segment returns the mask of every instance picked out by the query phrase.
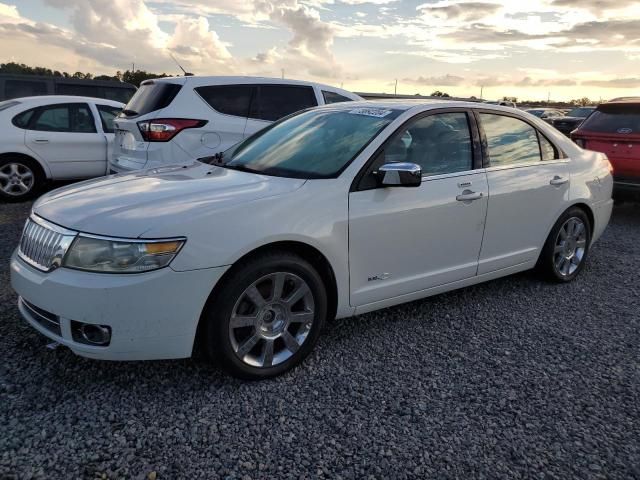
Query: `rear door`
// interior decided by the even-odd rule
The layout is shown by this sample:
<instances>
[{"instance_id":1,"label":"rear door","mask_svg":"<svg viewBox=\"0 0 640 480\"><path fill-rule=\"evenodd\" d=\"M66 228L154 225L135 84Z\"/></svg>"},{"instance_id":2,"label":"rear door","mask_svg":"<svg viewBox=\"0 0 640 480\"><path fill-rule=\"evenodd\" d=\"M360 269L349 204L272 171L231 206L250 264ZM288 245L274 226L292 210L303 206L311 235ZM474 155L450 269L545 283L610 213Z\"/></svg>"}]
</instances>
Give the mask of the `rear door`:
<instances>
[{"instance_id":1,"label":"rear door","mask_svg":"<svg viewBox=\"0 0 640 480\"><path fill-rule=\"evenodd\" d=\"M485 230L478 271L479 275L535 261L551 227L568 203L570 180L569 159L540 132L531 124L515 116L493 111L477 113L486 158L488 162L486 170L489 193L489 200Z\"/></svg>"},{"instance_id":2,"label":"rear door","mask_svg":"<svg viewBox=\"0 0 640 480\"><path fill-rule=\"evenodd\" d=\"M232 85L215 85L199 87L194 89L204 102L218 114L218 118L206 125L207 133L203 134L202 143L208 148L216 152L208 152L209 154L224 151L239 142L244 138L251 100L255 94L256 86L252 85Z\"/></svg>"},{"instance_id":3,"label":"rear door","mask_svg":"<svg viewBox=\"0 0 640 480\"><path fill-rule=\"evenodd\" d=\"M313 87L300 85L274 85L259 85L252 100L248 118L245 129L244 136L247 137L262 129L273 122L298 111L318 105L318 102Z\"/></svg>"},{"instance_id":4,"label":"rear door","mask_svg":"<svg viewBox=\"0 0 640 480\"><path fill-rule=\"evenodd\" d=\"M117 117L122 111L122 107L108 105L96 104L95 106L99 119L99 123L106 140L106 158L109 159L113 157L113 148L115 127L114 122ZM108 166L105 164L105 174L108 174Z\"/></svg>"},{"instance_id":5,"label":"rear door","mask_svg":"<svg viewBox=\"0 0 640 480\"><path fill-rule=\"evenodd\" d=\"M38 108L31 118L25 136L25 145L42 159L47 162L51 171L53 178L58 179L88 178L103 175L106 169L106 137L96 129L96 121L88 103L68 103L51 105Z\"/></svg>"}]
</instances>

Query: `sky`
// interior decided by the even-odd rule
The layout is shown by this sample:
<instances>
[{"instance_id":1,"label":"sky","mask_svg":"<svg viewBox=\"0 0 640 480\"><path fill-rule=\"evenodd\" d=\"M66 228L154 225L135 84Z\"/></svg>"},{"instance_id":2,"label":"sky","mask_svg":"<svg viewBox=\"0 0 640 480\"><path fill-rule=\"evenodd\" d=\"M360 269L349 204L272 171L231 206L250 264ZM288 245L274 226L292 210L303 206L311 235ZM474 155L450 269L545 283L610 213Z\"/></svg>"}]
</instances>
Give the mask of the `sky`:
<instances>
[{"instance_id":1,"label":"sky","mask_svg":"<svg viewBox=\"0 0 640 480\"><path fill-rule=\"evenodd\" d=\"M475 96L493 100L507 96L536 100L567 100L586 96L596 100L622 96L640 95L640 1L616 0L400 0L0 0L0 63L11 61L60 70L112 74L134 67L153 72L180 73L172 58L172 54L187 70L200 75L260 75L319 81L354 91L393 93L397 82L397 93L427 95L438 89L455 96Z\"/></svg>"}]
</instances>

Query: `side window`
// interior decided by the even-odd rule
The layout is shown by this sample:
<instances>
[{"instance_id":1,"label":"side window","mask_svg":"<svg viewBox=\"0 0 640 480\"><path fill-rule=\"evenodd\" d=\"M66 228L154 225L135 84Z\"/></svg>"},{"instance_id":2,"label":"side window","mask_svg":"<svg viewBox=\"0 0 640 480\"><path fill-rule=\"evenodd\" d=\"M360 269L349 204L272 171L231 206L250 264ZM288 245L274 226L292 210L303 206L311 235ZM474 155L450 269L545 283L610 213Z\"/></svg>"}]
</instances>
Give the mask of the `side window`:
<instances>
[{"instance_id":1,"label":"side window","mask_svg":"<svg viewBox=\"0 0 640 480\"><path fill-rule=\"evenodd\" d=\"M65 132L92 133L96 132L94 121L88 105L84 104L63 104L61 105L54 105L38 109L35 114L29 125L29 129L40 131Z\"/></svg>"},{"instance_id":2,"label":"side window","mask_svg":"<svg viewBox=\"0 0 640 480\"><path fill-rule=\"evenodd\" d=\"M72 116L72 132L85 133L96 133L94 118L87 104L77 104L72 106L71 110Z\"/></svg>"},{"instance_id":3,"label":"side window","mask_svg":"<svg viewBox=\"0 0 640 480\"><path fill-rule=\"evenodd\" d=\"M542 160L545 161L554 160L560 158L558 151L552 143L548 140L543 135L539 133L540 147L542 156Z\"/></svg>"},{"instance_id":4,"label":"side window","mask_svg":"<svg viewBox=\"0 0 640 480\"><path fill-rule=\"evenodd\" d=\"M251 100L255 87L248 85L229 85L227 86L208 86L195 88L195 91L215 110L223 114L242 117L247 117Z\"/></svg>"},{"instance_id":5,"label":"side window","mask_svg":"<svg viewBox=\"0 0 640 480\"><path fill-rule=\"evenodd\" d=\"M99 113L104 132L107 133L114 133L114 119L118 116L121 111L119 107L110 106L106 105L96 105Z\"/></svg>"},{"instance_id":6,"label":"side window","mask_svg":"<svg viewBox=\"0 0 640 480\"><path fill-rule=\"evenodd\" d=\"M5 98L7 99L32 96L44 95L48 94L46 82L42 81L24 80L5 80Z\"/></svg>"},{"instance_id":7,"label":"side window","mask_svg":"<svg viewBox=\"0 0 640 480\"><path fill-rule=\"evenodd\" d=\"M481 113L480 118L487 141L488 154L491 166L500 166L541 161L541 153L536 130L526 122L515 118L496 114Z\"/></svg>"},{"instance_id":8,"label":"side window","mask_svg":"<svg viewBox=\"0 0 640 480\"><path fill-rule=\"evenodd\" d=\"M19 128L25 129L28 127L29 123L37 109L31 109L21 113L17 115L12 119L12 123Z\"/></svg>"},{"instance_id":9,"label":"side window","mask_svg":"<svg viewBox=\"0 0 640 480\"><path fill-rule=\"evenodd\" d=\"M252 103L249 115L252 118L269 121L275 121L295 112L317 105L317 103L313 89L311 87L301 86L275 85L261 85L259 89L257 100Z\"/></svg>"},{"instance_id":10,"label":"side window","mask_svg":"<svg viewBox=\"0 0 640 480\"><path fill-rule=\"evenodd\" d=\"M323 97L326 105L327 104L337 103L344 102L353 101L353 100L349 98L334 92L322 90Z\"/></svg>"},{"instance_id":11,"label":"side window","mask_svg":"<svg viewBox=\"0 0 640 480\"><path fill-rule=\"evenodd\" d=\"M408 162L418 164L422 169L424 175L437 175L471 170L473 165L472 142L467 116L465 112L437 114L426 116L412 122L398 131L385 149L385 162Z\"/></svg>"},{"instance_id":12,"label":"side window","mask_svg":"<svg viewBox=\"0 0 640 480\"><path fill-rule=\"evenodd\" d=\"M71 132L70 109L68 105L54 105L56 106L45 107L41 109L36 115L35 121L31 124L31 129L39 131L67 132Z\"/></svg>"}]
</instances>

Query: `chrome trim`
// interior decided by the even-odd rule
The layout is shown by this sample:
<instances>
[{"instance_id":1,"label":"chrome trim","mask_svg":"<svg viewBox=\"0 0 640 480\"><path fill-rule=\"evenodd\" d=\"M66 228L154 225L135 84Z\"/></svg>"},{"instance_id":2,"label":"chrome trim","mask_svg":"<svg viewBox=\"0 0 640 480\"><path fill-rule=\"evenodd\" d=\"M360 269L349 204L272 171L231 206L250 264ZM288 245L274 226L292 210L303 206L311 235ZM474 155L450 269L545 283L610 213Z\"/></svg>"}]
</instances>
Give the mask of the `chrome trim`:
<instances>
[{"instance_id":1,"label":"chrome trim","mask_svg":"<svg viewBox=\"0 0 640 480\"><path fill-rule=\"evenodd\" d=\"M21 260L33 267L44 272L49 272L61 266L65 255L76 237L77 232L61 227L33 214L32 214L25 224L18 249L18 255Z\"/></svg>"}]
</instances>

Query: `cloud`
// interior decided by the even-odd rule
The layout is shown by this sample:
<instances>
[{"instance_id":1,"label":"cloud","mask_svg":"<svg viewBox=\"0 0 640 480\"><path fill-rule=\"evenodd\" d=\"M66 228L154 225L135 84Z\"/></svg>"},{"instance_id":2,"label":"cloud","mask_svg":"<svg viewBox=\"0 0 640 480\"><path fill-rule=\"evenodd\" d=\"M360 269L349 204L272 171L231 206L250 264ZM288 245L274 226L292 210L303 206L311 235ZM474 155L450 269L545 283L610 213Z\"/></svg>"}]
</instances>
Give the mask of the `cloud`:
<instances>
[{"instance_id":1,"label":"cloud","mask_svg":"<svg viewBox=\"0 0 640 480\"><path fill-rule=\"evenodd\" d=\"M482 19L495 13L502 8L500 4L483 2L463 2L457 3L447 1L434 4L422 4L416 8L424 15L432 15L449 20L474 21Z\"/></svg>"},{"instance_id":2,"label":"cloud","mask_svg":"<svg viewBox=\"0 0 640 480\"><path fill-rule=\"evenodd\" d=\"M523 87L538 87L561 86L573 86L578 85L576 81L571 79L565 78L539 79L533 79L527 76L515 84L516 86Z\"/></svg>"},{"instance_id":3,"label":"cloud","mask_svg":"<svg viewBox=\"0 0 640 480\"><path fill-rule=\"evenodd\" d=\"M433 77L426 77L420 76L416 78L404 78L402 81L405 83L409 83L417 85L434 86L455 86L462 85L465 80L463 77L447 74L446 75Z\"/></svg>"},{"instance_id":4,"label":"cloud","mask_svg":"<svg viewBox=\"0 0 640 480\"><path fill-rule=\"evenodd\" d=\"M628 78L621 78L605 80L591 80L583 81L581 85L594 87L613 88L640 88L640 77L630 77Z\"/></svg>"}]
</instances>

